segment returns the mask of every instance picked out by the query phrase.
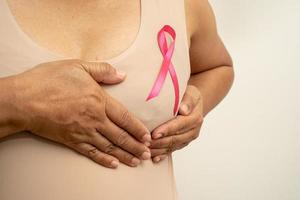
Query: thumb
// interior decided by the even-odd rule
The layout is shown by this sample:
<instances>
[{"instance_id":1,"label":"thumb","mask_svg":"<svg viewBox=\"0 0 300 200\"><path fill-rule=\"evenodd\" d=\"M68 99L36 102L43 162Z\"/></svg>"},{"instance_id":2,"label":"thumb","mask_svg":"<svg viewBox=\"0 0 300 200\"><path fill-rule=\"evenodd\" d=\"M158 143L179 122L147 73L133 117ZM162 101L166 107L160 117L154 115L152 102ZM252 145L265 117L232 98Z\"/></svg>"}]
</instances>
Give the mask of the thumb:
<instances>
[{"instance_id":1,"label":"thumb","mask_svg":"<svg viewBox=\"0 0 300 200\"><path fill-rule=\"evenodd\" d=\"M180 104L179 111L180 114L183 115L189 115L194 108L197 104L200 98L200 93L198 89L194 86L192 85L188 85L182 100Z\"/></svg>"},{"instance_id":2,"label":"thumb","mask_svg":"<svg viewBox=\"0 0 300 200\"><path fill-rule=\"evenodd\" d=\"M82 62L81 65L85 70L86 71L92 76L94 80L100 83L101 82L107 84L116 84L121 82L125 79L126 75L125 73L120 71L116 69L108 63L104 62Z\"/></svg>"}]
</instances>

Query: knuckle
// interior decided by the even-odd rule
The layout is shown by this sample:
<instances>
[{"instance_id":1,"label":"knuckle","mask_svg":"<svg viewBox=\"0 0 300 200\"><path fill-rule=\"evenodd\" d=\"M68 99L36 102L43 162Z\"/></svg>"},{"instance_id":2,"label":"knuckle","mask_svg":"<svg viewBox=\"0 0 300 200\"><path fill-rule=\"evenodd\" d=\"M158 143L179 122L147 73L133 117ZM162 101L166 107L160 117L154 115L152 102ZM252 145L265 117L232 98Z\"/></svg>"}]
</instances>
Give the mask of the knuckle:
<instances>
[{"instance_id":1,"label":"knuckle","mask_svg":"<svg viewBox=\"0 0 300 200\"><path fill-rule=\"evenodd\" d=\"M94 105L99 104L101 101L101 99L97 91L96 91L92 89L91 89L87 95L86 98L87 103Z\"/></svg>"},{"instance_id":2,"label":"knuckle","mask_svg":"<svg viewBox=\"0 0 300 200\"><path fill-rule=\"evenodd\" d=\"M188 93L192 100L194 104L200 100L201 95L200 91L197 87L193 85L189 85L189 91Z\"/></svg>"},{"instance_id":3,"label":"knuckle","mask_svg":"<svg viewBox=\"0 0 300 200\"><path fill-rule=\"evenodd\" d=\"M189 89L192 91L190 92L196 95L194 96L199 96L200 92L198 88L197 87L193 85L189 85Z\"/></svg>"},{"instance_id":4,"label":"knuckle","mask_svg":"<svg viewBox=\"0 0 300 200\"><path fill-rule=\"evenodd\" d=\"M187 129L188 127L187 128L188 124L186 123L181 124L178 128L177 130L176 128L177 132L176 133L178 134L182 132L180 131L183 131Z\"/></svg>"},{"instance_id":5,"label":"knuckle","mask_svg":"<svg viewBox=\"0 0 300 200\"><path fill-rule=\"evenodd\" d=\"M107 144L104 148L104 152L108 154L111 154L115 151L116 147L111 143Z\"/></svg>"},{"instance_id":6,"label":"knuckle","mask_svg":"<svg viewBox=\"0 0 300 200\"><path fill-rule=\"evenodd\" d=\"M173 152L173 149L171 148L167 148L166 153L168 154Z\"/></svg>"},{"instance_id":7,"label":"knuckle","mask_svg":"<svg viewBox=\"0 0 300 200\"><path fill-rule=\"evenodd\" d=\"M100 151L95 147L90 145L84 144L86 143L79 143L81 144L71 145L70 146L70 147L82 154L89 158L95 162L103 166L105 166L109 167L110 163L107 161L109 160L107 156L102 155Z\"/></svg>"},{"instance_id":8,"label":"knuckle","mask_svg":"<svg viewBox=\"0 0 300 200\"><path fill-rule=\"evenodd\" d=\"M127 134L123 129L118 135L116 140L116 144L119 146L126 146L129 142L129 138Z\"/></svg>"},{"instance_id":9,"label":"knuckle","mask_svg":"<svg viewBox=\"0 0 300 200\"><path fill-rule=\"evenodd\" d=\"M130 163L131 163L131 162L133 158L133 156L129 154L125 153L122 155L122 159L127 162Z\"/></svg>"},{"instance_id":10,"label":"knuckle","mask_svg":"<svg viewBox=\"0 0 300 200\"><path fill-rule=\"evenodd\" d=\"M132 149L132 153L138 157L142 156L144 152L148 151L147 150L146 147L144 147L138 144L137 144L133 146Z\"/></svg>"},{"instance_id":11,"label":"knuckle","mask_svg":"<svg viewBox=\"0 0 300 200\"><path fill-rule=\"evenodd\" d=\"M113 73L116 71L109 63L104 62L99 66L101 66L100 69L104 74L108 74Z\"/></svg>"},{"instance_id":12,"label":"knuckle","mask_svg":"<svg viewBox=\"0 0 300 200\"><path fill-rule=\"evenodd\" d=\"M177 142L177 141L176 137L172 136L168 146L167 148L167 152L169 153L173 151L175 149L175 145Z\"/></svg>"},{"instance_id":13,"label":"knuckle","mask_svg":"<svg viewBox=\"0 0 300 200\"><path fill-rule=\"evenodd\" d=\"M105 135L102 131L106 130L106 129L108 125L107 125L109 122L109 120L107 116L105 115L107 114L100 115L102 114L99 114L99 118L97 123L95 124L96 130L99 133L97 134L104 135Z\"/></svg>"},{"instance_id":14,"label":"knuckle","mask_svg":"<svg viewBox=\"0 0 300 200\"><path fill-rule=\"evenodd\" d=\"M128 122L131 118L131 116L128 110L126 110L122 112L121 117L121 124L122 126L126 126Z\"/></svg>"},{"instance_id":15,"label":"knuckle","mask_svg":"<svg viewBox=\"0 0 300 200\"><path fill-rule=\"evenodd\" d=\"M87 151L87 156L91 158L96 158L97 156L99 151L98 150L96 147L91 147L93 148L89 148Z\"/></svg>"},{"instance_id":16,"label":"knuckle","mask_svg":"<svg viewBox=\"0 0 300 200\"><path fill-rule=\"evenodd\" d=\"M79 105L78 112L79 116L81 116L85 117L90 120L95 121L103 121L105 118L105 107L101 101L98 95L94 93L92 93L87 96L84 104L83 105Z\"/></svg>"},{"instance_id":17,"label":"knuckle","mask_svg":"<svg viewBox=\"0 0 300 200\"><path fill-rule=\"evenodd\" d=\"M103 124L107 124L108 120L105 110L105 106L103 106L100 104L96 106L94 106L94 111L93 111L95 116L96 116L97 121L95 122L98 122L96 126L97 128L98 126L98 124L103 125Z\"/></svg>"},{"instance_id":18,"label":"knuckle","mask_svg":"<svg viewBox=\"0 0 300 200\"><path fill-rule=\"evenodd\" d=\"M75 144L80 142L81 141L79 135L74 132L70 132L72 133L63 134L63 139L66 144Z\"/></svg>"},{"instance_id":19,"label":"knuckle","mask_svg":"<svg viewBox=\"0 0 300 200\"><path fill-rule=\"evenodd\" d=\"M86 135L88 140L92 140L99 136L97 132L96 131L92 131L92 128L90 128L91 130L86 132Z\"/></svg>"},{"instance_id":20,"label":"knuckle","mask_svg":"<svg viewBox=\"0 0 300 200\"><path fill-rule=\"evenodd\" d=\"M172 137L171 138L171 147L174 147L176 145L177 141L176 137L174 136Z\"/></svg>"},{"instance_id":21,"label":"knuckle","mask_svg":"<svg viewBox=\"0 0 300 200\"><path fill-rule=\"evenodd\" d=\"M70 65L71 64L76 68L80 69L84 69L85 71L89 71L88 64L85 62L79 59L71 59L70 61Z\"/></svg>"},{"instance_id":22,"label":"knuckle","mask_svg":"<svg viewBox=\"0 0 300 200\"><path fill-rule=\"evenodd\" d=\"M192 110L195 108L198 102L198 99L194 98L196 97L191 97L191 98L188 103L189 108Z\"/></svg>"},{"instance_id":23,"label":"knuckle","mask_svg":"<svg viewBox=\"0 0 300 200\"><path fill-rule=\"evenodd\" d=\"M193 110L193 109L195 105L193 101L193 99L192 101L191 99L187 101L186 104L187 108L189 111Z\"/></svg>"}]
</instances>

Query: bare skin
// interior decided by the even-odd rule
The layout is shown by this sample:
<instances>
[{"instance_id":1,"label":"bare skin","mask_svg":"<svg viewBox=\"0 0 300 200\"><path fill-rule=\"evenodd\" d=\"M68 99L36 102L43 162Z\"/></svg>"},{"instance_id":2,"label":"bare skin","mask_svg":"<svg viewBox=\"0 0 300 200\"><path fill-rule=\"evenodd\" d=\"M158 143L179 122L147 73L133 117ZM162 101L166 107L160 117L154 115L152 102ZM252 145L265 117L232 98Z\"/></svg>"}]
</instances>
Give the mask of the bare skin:
<instances>
[{"instance_id":1,"label":"bare skin","mask_svg":"<svg viewBox=\"0 0 300 200\"><path fill-rule=\"evenodd\" d=\"M23 0L8 0L9 6L22 30L32 38L39 45L59 54L69 57L79 58L83 60L105 60L119 54L127 48L135 38L139 29L140 19L140 0L123 1L113 0L106 1L102 0L93 1L79 0L70 1L52 0L28 0L25 4Z\"/></svg>"},{"instance_id":2,"label":"bare skin","mask_svg":"<svg viewBox=\"0 0 300 200\"><path fill-rule=\"evenodd\" d=\"M35 0L26 1L27 5L20 0L8 0L10 7L14 14L20 26L36 43L58 54L90 60L98 60L111 58L117 55L128 47L134 39L137 33L139 22L139 0L131 1L119 1L115 0L91 2L75 0L71 5L68 1L52 0L41 1ZM191 67L191 76L188 87L181 105L179 115L174 119L161 125L152 132L153 138L150 146L152 155L154 161L158 161L164 159L168 153L184 147L199 136L199 133L204 116L218 104L225 96L228 92L232 84L233 78L233 74L232 61L217 32L215 21L212 10L207 0L186 0L185 3L188 40L190 49ZM190 111L185 111L183 105L188 105ZM21 125L17 119L13 124ZM1 80L4 84L9 78ZM162 133L162 137L157 137L158 133ZM118 37L121 35L127 36L125 38ZM65 31L56 31L62 29L62 26ZM105 26L100 26L97 24L105 24ZM125 18L123 12L127 13ZM1 126L4 121L0 121ZM16 125L12 129L16 129Z\"/></svg>"}]
</instances>

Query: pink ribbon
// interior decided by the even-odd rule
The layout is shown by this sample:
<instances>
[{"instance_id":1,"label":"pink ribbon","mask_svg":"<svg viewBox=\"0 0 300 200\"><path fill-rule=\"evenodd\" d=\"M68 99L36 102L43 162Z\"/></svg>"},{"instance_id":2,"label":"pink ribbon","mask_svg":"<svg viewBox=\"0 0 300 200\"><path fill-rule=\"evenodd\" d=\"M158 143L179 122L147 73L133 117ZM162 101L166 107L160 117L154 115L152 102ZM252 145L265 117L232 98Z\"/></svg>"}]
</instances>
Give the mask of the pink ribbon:
<instances>
[{"instance_id":1,"label":"pink ribbon","mask_svg":"<svg viewBox=\"0 0 300 200\"><path fill-rule=\"evenodd\" d=\"M173 109L173 115L175 115L177 111L179 102L179 86L177 76L173 65L171 61L172 56L174 51L175 45L176 34L174 29L170 26L169 25L165 25L158 33L157 37L160 50L163 56L163 60L161 66L160 71L152 88L148 96L146 101L147 101L155 97L159 94L161 89L163 85L168 71L172 79L175 95L175 101ZM166 37L164 33L165 32L166 32L170 34L173 40L168 48Z\"/></svg>"}]
</instances>

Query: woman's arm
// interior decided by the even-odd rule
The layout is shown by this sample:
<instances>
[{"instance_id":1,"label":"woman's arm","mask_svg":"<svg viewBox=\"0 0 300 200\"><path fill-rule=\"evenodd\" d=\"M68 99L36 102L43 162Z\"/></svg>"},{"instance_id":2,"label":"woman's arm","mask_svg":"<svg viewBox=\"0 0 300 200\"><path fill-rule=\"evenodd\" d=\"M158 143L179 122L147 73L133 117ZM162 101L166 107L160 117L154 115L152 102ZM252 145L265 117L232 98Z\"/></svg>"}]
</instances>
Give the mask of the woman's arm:
<instances>
[{"instance_id":1,"label":"woman's arm","mask_svg":"<svg viewBox=\"0 0 300 200\"><path fill-rule=\"evenodd\" d=\"M0 139L4 137L23 130L24 128L24 124L25 124L24 120L14 105L16 105L14 101L16 100L15 95L16 95L14 76L9 76L11 77L0 78Z\"/></svg>"},{"instance_id":2,"label":"woman's arm","mask_svg":"<svg viewBox=\"0 0 300 200\"><path fill-rule=\"evenodd\" d=\"M117 168L119 161L133 167L137 166L141 160L145 160L150 159L151 154L147 145L151 140L150 132L145 125L123 106L120 102L113 98L106 92L102 88L98 83L111 84L120 84L125 78L125 74L118 72L114 67L107 63L97 62L87 62L80 60L61 60L40 64L20 74L0 79L0 138L20 131L25 130L41 137L63 144L88 157L101 165L112 168Z\"/></svg>"},{"instance_id":3,"label":"woman's arm","mask_svg":"<svg viewBox=\"0 0 300 200\"><path fill-rule=\"evenodd\" d=\"M178 114L175 118L165 123L153 130L152 135L153 139L150 146L153 159L154 162L158 162L164 159L167 154L180 149L186 146L192 141L196 139L199 135L204 116L210 111L225 97L232 85L234 77L233 64L230 56L222 42L218 34L214 15L211 6L207 0L186 0L185 5L187 20L187 29L190 46L189 52L190 56L191 74L186 91L181 102Z\"/></svg>"},{"instance_id":4,"label":"woman's arm","mask_svg":"<svg viewBox=\"0 0 300 200\"><path fill-rule=\"evenodd\" d=\"M190 18L187 25L191 31L190 39L191 39L190 53L191 69L191 77L188 83L197 87L201 93L203 104L203 117L218 104L226 95L230 89L234 78L233 64L230 56L219 36L217 30L215 18L212 8L207 0L187 0L186 9L189 10L187 17Z\"/></svg>"}]
</instances>

